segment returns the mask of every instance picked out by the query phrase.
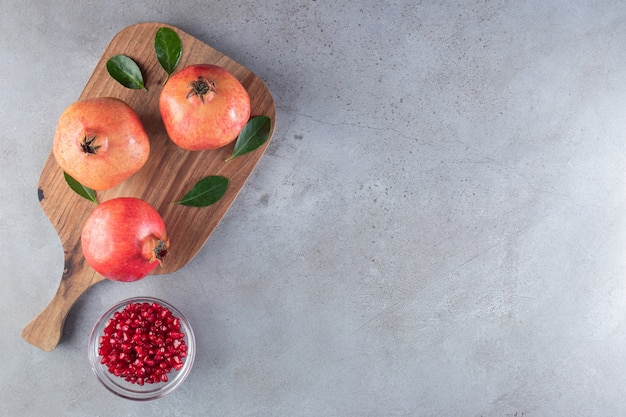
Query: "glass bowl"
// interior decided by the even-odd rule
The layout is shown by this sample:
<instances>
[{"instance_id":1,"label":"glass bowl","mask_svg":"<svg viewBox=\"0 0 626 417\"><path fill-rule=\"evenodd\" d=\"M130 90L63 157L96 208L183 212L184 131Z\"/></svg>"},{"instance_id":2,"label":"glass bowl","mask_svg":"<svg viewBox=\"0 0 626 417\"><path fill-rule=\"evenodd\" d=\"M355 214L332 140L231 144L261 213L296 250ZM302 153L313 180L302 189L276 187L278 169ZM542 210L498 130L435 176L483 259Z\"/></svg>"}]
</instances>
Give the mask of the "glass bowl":
<instances>
[{"instance_id":1,"label":"glass bowl","mask_svg":"<svg viewBox=\"0 0 626 417\"><path fill-rule=\"evenodd\" d=\"M181 312L163 300L150 297L134 297L119 302L104 313L97 322L92 331L90 336L88 354L91 367L97 378L108 390L121 397L132 400L143 401L158 399L170 393L183 383L192 368L195 355L195 338L192 329L187 320ZM105 333L105 329L116 313L123 312L127 306L139 304L145 307L145 302L149 305L157 304L157 312L159 306L168 309L174 318L178 318L180 323L180 332L184 334L181 340L187 345L186 357L182 358L182 366L179 370L173 369L166 373L168 381L150 382L144 382L142 386L139 382L128 382L124 376L117 376L109 371L109 367L102 363L104 357L100 355L101 338ZM125 352L133 355L135 350L139 351L136 346ZM143 342L135 342L145 347L150 348ZM138 332L144 334L147 332Z\"/></svg>"}]
</instances>

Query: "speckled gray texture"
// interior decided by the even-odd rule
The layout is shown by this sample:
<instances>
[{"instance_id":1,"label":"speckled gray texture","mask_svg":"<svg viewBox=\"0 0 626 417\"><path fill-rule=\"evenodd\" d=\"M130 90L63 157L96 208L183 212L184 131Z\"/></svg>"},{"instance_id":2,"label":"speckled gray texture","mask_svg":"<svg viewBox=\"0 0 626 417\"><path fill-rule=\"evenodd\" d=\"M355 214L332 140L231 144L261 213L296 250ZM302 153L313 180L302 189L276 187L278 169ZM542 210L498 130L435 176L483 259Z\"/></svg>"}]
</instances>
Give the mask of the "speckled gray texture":
<instances>
[{"instance_id":1,"label":"speckled gray texture","mask_svg":"<svg viewBox=\"0 0 626 417\"><path fill-rule=\"evenodd\" d=\"M45 2L0 0L1 121L0 136L0 246L3 289L0 295L0 414L8 416L383 416L626 416L626 206L626 7L618 1L454 1L354 2L343 5L322 1L175 1ZM196 258L176 274L151 277L133 284L99 283L79 300L68 317L62 343L51 354L40 351L21 340L20 329L50 301L61 277L63 253L60 243L37 201L37 180L50 147L57 116L80 94L104 48L119 29L146 20L174 24L250 68L266 82L276 100L278 125L272 143L237 200ZM129 295L159 296L184 310L196 330L199 352L192 374L178 392L152 403L136 403L115 398L101 387L88 367L86 349L90 329L106 307Z\"/></svg>"}]
</instances>

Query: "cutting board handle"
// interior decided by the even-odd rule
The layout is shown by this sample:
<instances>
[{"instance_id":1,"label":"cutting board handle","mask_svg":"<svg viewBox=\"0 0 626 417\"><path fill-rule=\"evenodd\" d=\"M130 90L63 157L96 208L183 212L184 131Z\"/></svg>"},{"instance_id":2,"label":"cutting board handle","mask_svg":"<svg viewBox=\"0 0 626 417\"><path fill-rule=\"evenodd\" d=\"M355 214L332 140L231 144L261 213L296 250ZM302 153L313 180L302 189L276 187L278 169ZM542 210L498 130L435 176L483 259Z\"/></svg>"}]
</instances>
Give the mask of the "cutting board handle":
<instances>
[{"instance_id":1,"label":"cutting board handle","mask_svg":"<svg viewBox=\"0 0 626 417\"><path fill-rule=\"evenodd\" d=\"M81 256L75 256L71 253L66 252L65 267L58 289L50 303L34 318L25 326L22 332L23 339L34 346L48 352L54 350L61 338L66 317L76 301L87 289L104 278L91 269Z\"/></svg>"}]
</instances>

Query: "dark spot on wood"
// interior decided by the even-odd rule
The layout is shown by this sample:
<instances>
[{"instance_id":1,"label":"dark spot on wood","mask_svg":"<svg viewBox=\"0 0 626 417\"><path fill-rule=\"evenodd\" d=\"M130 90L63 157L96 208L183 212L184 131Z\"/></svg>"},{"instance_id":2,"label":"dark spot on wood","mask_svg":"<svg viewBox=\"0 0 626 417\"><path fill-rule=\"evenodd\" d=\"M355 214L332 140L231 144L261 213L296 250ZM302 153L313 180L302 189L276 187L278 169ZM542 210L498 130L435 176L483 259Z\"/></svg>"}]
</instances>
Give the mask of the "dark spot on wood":
<instances>
[{"instance_id":1,"label":"dark spot on wood","mask_svg":"<svg viewBox=\"0 0 626 417\"><path fill-rule=\"evenodd\" d=\"M38 189L38 199L40 203L44 198L44 193L43 189L39 188Z\"/></svg>"},{"instance_id":2,"label":"dark spot on wood","mask_svg":"<svg viewBox=\"0 0 626 417\"><path fill-rule=\"evenodd\" d=\"M65 279L71 275L72 270L72 266L71 259L65 261L63 272L62 279Z\"/></svg>"}]
</instances>

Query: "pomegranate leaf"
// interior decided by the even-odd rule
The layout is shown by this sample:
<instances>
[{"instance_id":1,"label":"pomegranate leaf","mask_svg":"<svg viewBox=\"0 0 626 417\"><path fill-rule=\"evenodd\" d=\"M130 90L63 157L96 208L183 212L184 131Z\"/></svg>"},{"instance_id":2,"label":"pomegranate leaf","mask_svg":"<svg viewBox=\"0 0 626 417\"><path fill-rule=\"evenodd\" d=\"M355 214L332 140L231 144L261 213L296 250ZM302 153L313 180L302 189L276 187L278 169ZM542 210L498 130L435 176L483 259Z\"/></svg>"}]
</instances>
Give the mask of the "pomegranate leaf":
<instances>
[{"instance_id":1,"label":"pomegranate leaf","mask_svg":"<svg viewBox=\"0 0 626 417\"><path fill-rule=\"evenodd\" d=\"M71 176L64 171L64 177L66 182L72 190L80 196L97 204L98 204L94 190L84 186Z\"/></svg>"},{"instance_id":2,"label":"pomegranate leaf","mask_svg":"<svg viewBox=\"0 0 626 417\"><path fill-rule=\"evenodd\" d=\"M207 176L195 184L195 185L180 201L172 202L174 204L179 204L187 206L200 207L208 206L218 201L226 192L229 185L229 181L228 178L221 176Z\"/></svg>"},{"instance_id":3,"label":"pomegranate leaf","mask_svg":"<svg viewBox=\"0 0 626 417\"><path fill-rule=\"evenodd\" d=\"M233 153L226 161L227 162L238 156L248 153L256 149L265 143L269 137L269 135L271 128L271 119L267 116L258 116L250 119L240 133L236 141Z\"/></svg>"},{"instance_id":4,"label":"pomegranate leaf","mask_svg":"<svg viewBox=\"0 0 626 417\"><path fill-rule=\"evenodd\" d=\"M163 69L166 71L167 75L163 83L164 86L177 66L182 56L182 44L180 38L174 30L166 27L162 27L156 31L154 47L157 58Z\"/></svg>"},{"instance_id":5,"label":"pomegranate leaf","mask_svg":"<svg viewBox=\"0 0 626 417\"><path fill-rule=\"evenodd\" d=\"M107 70L111 77L121 84L125 87L131 89L142 89L147 90L144 84L142 73L138 65L128 56L119 54L114 56L107 61L106 66Z\"/></svg>"}]
</instances>

